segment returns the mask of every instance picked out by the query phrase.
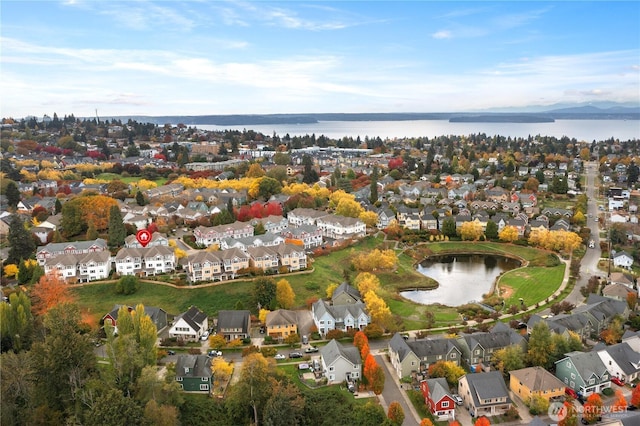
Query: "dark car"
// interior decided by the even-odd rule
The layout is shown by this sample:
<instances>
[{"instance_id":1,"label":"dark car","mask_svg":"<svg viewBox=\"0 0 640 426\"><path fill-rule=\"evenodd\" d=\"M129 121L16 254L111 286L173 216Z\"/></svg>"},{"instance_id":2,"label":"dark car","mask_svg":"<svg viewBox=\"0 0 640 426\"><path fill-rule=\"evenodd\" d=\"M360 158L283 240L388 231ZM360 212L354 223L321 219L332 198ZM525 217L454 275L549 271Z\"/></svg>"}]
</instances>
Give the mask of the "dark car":
<instances>
[{"instance_id":1,"label":"dark car","mask_svg":"<svg viewBox=\"0 0 640 426\"><path fill-rule=\"evenodd\" d=\"M301 358L303 357L302 353L296 352L292 352L289 354L289 358Z\"/></svg>"},{"instance_id":2,"label":"dark car","mask_svg":"<svg viewBox=\"0 0 640 426\"><path fill-rule=\"evenodd\" d=\"M173 350L168 350L167 353L169 355L174 355L177 353Z\"/></svg>"}]
</instances>

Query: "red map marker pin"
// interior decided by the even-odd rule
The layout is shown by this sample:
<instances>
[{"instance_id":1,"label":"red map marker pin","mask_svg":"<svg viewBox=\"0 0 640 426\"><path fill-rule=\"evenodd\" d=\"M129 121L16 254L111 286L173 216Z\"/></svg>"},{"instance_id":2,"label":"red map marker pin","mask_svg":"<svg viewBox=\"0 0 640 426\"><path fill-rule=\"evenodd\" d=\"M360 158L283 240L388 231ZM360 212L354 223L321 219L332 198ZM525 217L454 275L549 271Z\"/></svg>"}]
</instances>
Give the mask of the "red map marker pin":
<instances>
[{"instance_id":1,"label":"red map marker pin","mask_svg":"<svg viewBox=\"0 0 640 426\"><path fill-rule=\"evenodd\" d=\"M142 229L137 232L136 237L137 241L143 246L141 247L146 247L151 240L152 236L150 232L146 229Z\"/></svg>"}]
</instances>

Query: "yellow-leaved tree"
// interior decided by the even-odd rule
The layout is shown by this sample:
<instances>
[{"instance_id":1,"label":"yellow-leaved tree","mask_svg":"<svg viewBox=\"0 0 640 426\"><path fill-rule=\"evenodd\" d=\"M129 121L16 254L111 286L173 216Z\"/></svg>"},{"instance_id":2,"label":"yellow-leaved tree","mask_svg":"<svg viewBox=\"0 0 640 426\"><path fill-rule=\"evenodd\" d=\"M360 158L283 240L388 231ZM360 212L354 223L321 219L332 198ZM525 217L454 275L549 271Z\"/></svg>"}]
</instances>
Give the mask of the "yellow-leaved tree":
<instances>
[{"instance_id":1,"label":"yellow-leaved tree","mask_svg":"<svg viewBox=\"0 0 640 426\"><path fill-rule=\"evenodd\" d=\"M363 296L370 291L377 292L380 286L380 282L378 278L373 274L366 272L362 272L355 277L354 284L362 296Z\"/></svg>"},{"instance_id":2,"label":"yellow-leaved tree","mask_svg":"<svg viewBox=\"0 0 640 426\"><path fill-rule=\"evenodd\" d=\"M339 285L336 283L332 283L328 285L326 291L326 297L329 299L331 299L335 290ZM17 267L16 268L17 270Z\"/></svg>"},{"instance_id":3,"label":"yellow-leaved tree","mask_svg":"<svg viewBox=\"0 0 640 426\"><path fill-rule=\"evenodd\" d=\"M384 300L372 291L368 291L364 297L365 306L366 306L373 323L378 325L385 329L389 327L392 316L389 308Z\"/></svg>"},{"instance_id":4,"label":"yellow-leaved tree","mask_svg":"<svg viewBox=\"0 0 640 426\"><path fill-rule=\"evenodd\" d=\"M267 315L272 311L262 308L259 310L259 314L258 316L259 320L263 325L266 321L266 319Z\"/></svg>"},{"instance_id":5,"label":"yellow-leaved tree","mask_svg":"<svg viewBox=\"0 0 640 426\"><path fill-rule=\"evenodd\" d=\"M499 233L498 236L500 240L501 241L505 242L512 243L518 240L518 231L516 227L510 225L506 225Z\"/></svg>"},{"instance_id":6,"label":"yellow-leaved tree","mask_svg":"<svg viewBox=\"0 0 640 426\"><path fill-rule=\"evenodd\" d=\"M464 240L477 241L483 236L483 231L481 223L474 221L468 221L463 223L460 227L460 235L463 241Z\"/></svg>"},{"instance_id":7,"label":"yellow-leaved tree","mask_svg":"<svg viewBox=\"0 0 640 426\"><path fill-rule=\"evenodd\" d=\"M358 217L368 228L372 228L376 227L378 219L378 215L374 212L372 211L363 211Z\"/></svg>"},{"instance_id":8,"label":"yellow-leaved tree","mask_svg":"<svg viewBox=\"0 0 640 426\"><path fill-rule=\"evenodd\" d=\"M276 284L276 298L277 302L281 308L285 309L289 309L294 306L295 299L295 295L289 282L285 279L280 279Z\"/></svg>"},{"instance_id":9,"label":"yellow-leaved tree","mask_svg":"<svg viewBox=\"0 0 640 426\"><path fill-rule=\"evenodd\" d=\"M215 384L216 387L220 386L230 379L231 375L233 372L233 367L231 363L226 361L222 357L214 358L211 364L211 369L213 373Z\"/></svg>"}]
</instances>

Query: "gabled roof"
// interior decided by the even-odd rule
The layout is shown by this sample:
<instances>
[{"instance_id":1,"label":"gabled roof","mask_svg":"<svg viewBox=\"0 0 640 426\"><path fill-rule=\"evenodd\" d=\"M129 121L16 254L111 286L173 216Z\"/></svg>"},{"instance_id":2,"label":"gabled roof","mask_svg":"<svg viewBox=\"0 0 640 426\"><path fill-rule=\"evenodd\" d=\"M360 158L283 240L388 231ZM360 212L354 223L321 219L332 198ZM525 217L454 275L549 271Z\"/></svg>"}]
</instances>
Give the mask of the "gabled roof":
<instances>
[{"instance_id":1,"label":"gabled roof","mask_svg":"<svg viewBox=\"0 0 640 426\"><path fill-rule=\"evenodd\" d=\"M479 345L486 350L489 349L504 348L514 344L519 344L525 338L514 330L510 329L508 330L500 330L485 332L478 332L471 334L462 336L470 349L472 349L477 345Z\"/></svg>"},{"instance_id":2,"label":"gabled roof","mask_svg":"<svg viewBox=\"0 0 640 426\"><path fill-rule=\"evenodd\" d=\"M343 282L335 289L332 296L332 301L338 296L345 293L353 298L357 301L361 301L362 299L360 292L355 288L351 286L348 282Z\"/></svg>"},{"instance_id":3,"label":"gabled roof","mask_svg":"<svg viewBox=\"0 0 640 426\"><path fill-rule=\"evenodd\" d=\"M265 323L267 327L271 327L277 325L284 325L297 324L298 320L297 317L297 313L294 311L282 309L277 310L268 313L266 317Z\"/></svg>"},{"instance_id":4,"label":"gabled roof","mask_svg":"<svg viewBox=\"0 0 640 426\"><path fill-rule=\"evenodd\" d=\"M435 339L421 339L409 342L406 343L413 353L421 359L429 356L440 355L444 355L453 350L460 352L453 339L439 338Z\"/></svg>"},{"instance_id":5,"label":"gabled roof","mask_svg":"<svg viewBox=\"0 0 640 426\"><path fill-rule=\"evenodd\" d=\"M411 353L413 353L411 349L403 337L400 333L395 333L389 342L389 346L393 352L397 353L400 363Z\"/></svg>"},{"instance_id":6,"label":"gabled roof","mask_svg":"<svg viewBox=\"0 0 640 426\"><path fill-rule=\"evenodd\" d=\"M250 320L250 311L246 310L220 310L218 314L217 330L219 331L223 329L240 329L244 334L249 332L248 328Z\"/></svg>"},{"instance_id":7,"label":"gabled roof","mask_svg":"<svg viewBox=\"0 0 640 426\"><path fill-rule=\"evenodd\" d=\"M593 375L600 377L608 371L601 359L595 351L587 352L574 351L565 354L565 358L556 361L557 364L569 358L582 378L582 379L586 381Z\"/></svg>"},{"instance_id":8,"label":"gabled roof","mask_svg":"<svg viewBox=\"0 0 640 426\"><path fill-rule=\"evenodd\" d=\"M445 378L440 377L438 378L431 378L426 380L427 385L429 389L431 396L431 400L435 403L439 402L445 397L451 397L448 384Z\"/></svg>"},{"instance_id":9,"label":"gabled roof","mask_svg":"<svg viewBox=\"0 0 640 426\"><path fill-rule=\"evenodd\" d=\"M640 354L631 348L628 343L624 342L606 347L598 352L607 352L611 358L615 361L625 374L630 375L640 371Z\"/></svg>"},{"instance_id":10,"label":"gabled roof","mask_svg":"<svg viewBox=\"0 0 640 426\"><path fill-rule=\"evenodd\" d=\"M177 377L189 377L200 378L205 377L210 378L213 374L211 368L211 358L205 355L178 355L175 369Z\"/></svg>"},{"instance_id":11,"label":"gabled roof","mask_svg":"<svg viewBox=\"0 0 640 426\"><path fill-rule=\"evenodd\" d=\"M492 405L494 404L482 404L479 400L502 398L506 398L507 402L510 402L509 394L500 371L492 371L490 372L486 372L470 374L466 375L462 378L466 378L472 398L473 398L475 407Z\"/></svg>"},{"instance_id":12,"label":"gabled roof","mask_svg":"<svg viewBox=\"0 0 640 426\"><path fill-rule=\"evenodd\" d=\"M362 364L359 350L354 346L350 346L346 347L337 342L334 338L328 344L320 349L320 354L324 361L325 365L331 365L338 359L341 357L352 363L354 365L358 365Z\"/></svg>"},{"instance_id":13,"label":"gabled roof","mask_svg":"<svg viewBox=\"0 0 640 426\"><path fill-rule=\"evenodd\" d=\"M531 391L546 391L565 387L563 382L551 373L539 366L526 368L511 371L510 375L516 378Z\"/></svg>"},{"instance_id":14,"label":"gabled roof","mask_svg":"<svg viewBox=\"0 0 640 426\"><path fill-rule=\"evenodd\" d=\"M201 329L204 322L207 317L207 315L194 306L190 306L189 310L179 315L175 319L177 320L181 318L194 330L197 332Z\"/></svg>"}]
</instances>

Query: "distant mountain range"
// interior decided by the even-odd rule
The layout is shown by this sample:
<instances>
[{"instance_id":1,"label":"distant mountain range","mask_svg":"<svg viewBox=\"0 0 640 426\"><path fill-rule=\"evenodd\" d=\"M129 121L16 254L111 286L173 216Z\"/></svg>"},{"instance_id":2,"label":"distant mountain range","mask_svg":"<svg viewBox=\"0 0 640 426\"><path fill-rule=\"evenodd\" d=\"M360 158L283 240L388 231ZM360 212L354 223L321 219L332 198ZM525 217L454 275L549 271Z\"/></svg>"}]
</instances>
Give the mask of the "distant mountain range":
<instances>
[{"instance_id":1,"label":"distant mountain range","mask_svg":"<svg viewBox=\"0 0 640 426\"><path fill-rule=\"evenodd\" d=\"M420 120L448 120L452 122L505 122L528 123L552 122L558 119L589 120L599 119L606 120L640 120L640 106L625 106L618 104L612 104L604 108L591 105L572 106L540 111L532 111L540 107L528 107L526 112L522 111L515 112L499 111L486 111L474 113L325 113L283 114L212 115L190 116L117 116L104 118L114 119L126 121L132 119L141 122L148 122L158 124L170 123L175 124L180 123L191 126L198 125L238 126L257 125L308 124L324 121L397 121Z\"/></svg>"}]
</instances>

